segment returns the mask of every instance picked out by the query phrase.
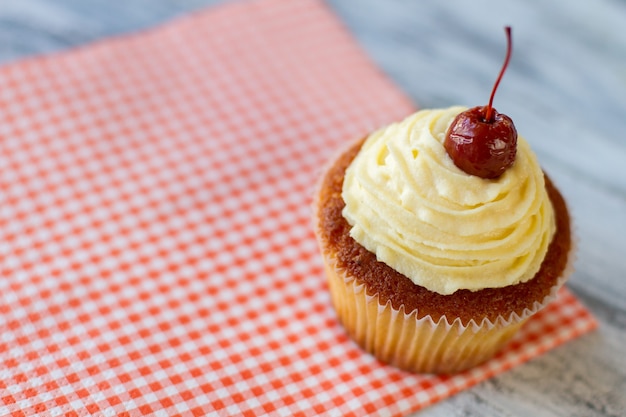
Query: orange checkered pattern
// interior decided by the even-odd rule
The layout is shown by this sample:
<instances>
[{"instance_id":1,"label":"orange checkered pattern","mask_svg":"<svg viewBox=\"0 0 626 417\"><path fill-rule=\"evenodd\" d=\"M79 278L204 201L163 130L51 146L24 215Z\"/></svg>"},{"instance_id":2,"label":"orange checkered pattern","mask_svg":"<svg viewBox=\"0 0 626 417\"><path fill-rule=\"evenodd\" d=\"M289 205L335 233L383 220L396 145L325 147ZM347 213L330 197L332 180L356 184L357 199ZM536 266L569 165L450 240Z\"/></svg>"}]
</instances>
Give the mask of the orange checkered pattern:
<instances>
[{"instance_id":1,"label":"orange checkered pattern","mask_svg":"<svg viewBox=\"0 0 626 417\"><path fill-rule=\"evenodd\" d=\"M595 321L568 291L529 323L506 351L484 366L453 377L413 375L382 365L347 339L332 310L310 219L310 199L320 167L342 144L413 111L413 104L376 68L324 4L314 0L259 0L220 6L136 35L112 39L62 54L15 63L0 70L0 415L205 416L403 415L433 403L533 357L595 327Z\"/></svg>"}]
</instances>

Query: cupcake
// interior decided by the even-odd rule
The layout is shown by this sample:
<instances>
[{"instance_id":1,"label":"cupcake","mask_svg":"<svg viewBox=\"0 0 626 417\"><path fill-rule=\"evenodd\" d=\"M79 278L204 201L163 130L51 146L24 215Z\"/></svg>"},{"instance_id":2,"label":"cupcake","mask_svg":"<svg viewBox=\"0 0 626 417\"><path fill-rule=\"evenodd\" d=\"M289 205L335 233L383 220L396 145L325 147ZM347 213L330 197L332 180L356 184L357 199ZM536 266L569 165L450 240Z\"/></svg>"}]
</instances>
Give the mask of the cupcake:
<instances>
[{"instance_id":1,"label":"cupcake","mask_svg":"<svg viewBox=\"0 0 626 417\"><path fill-rule=\"evenodd\" d=\"M492 108L493 97L511 56L511 30L507 27L507 54L487 106L468 109L457 107L418 111L400 122L389 125L353 143L330 162L320 178L313 204L315 232L323 258L332 300L340 321L353 340L380 360L411 372L430 373L456 373L483 363L498 353L528 319L553 299L571 271L573 248L569 214L563 197L542 170L528 143L518 133L511 119Z\"/></svg>"},{"instance_id":2,"label":"cupcake","mask_svg":"<svg viewBox=\"0 0 626 417\"><path fill-rule=\"evenodd\" d=\"M480 364L497 354L529 318L553 300L572 269L573 249L569 214L563 197L542 170L526 140L518 134L512 120L492 107L493 97L511 56L511 30L507 27L507 55L487 105L467 109L459 107L418 111L400 122L389 125L353 143L331 160L321 177L314 197L313 210L314 228L323 258L332 301L339 319L352 339L380 360L411 372L430 373L456 373Z\"/></svg>"},{"instance_id":3,"label":"cupcake","mask_svg":"<svg viewBox=\"0 0 626 417\"><path fill-rule=\"evenodd\" d=\"M463 130L464 119L471 118L472 112L493 113L487 120L502 116L490 104L469 110L459 106L418 111L400 122L389 125L353 143L331 160L320 178L313 202L314 229L323 258L332 301L340 321L354 341L381 361L412 372L429 373L456 373L483 363L498 353L528 319L553 299L571 269L573 247L568 210L560 192L544 173L526 140L510 125L513 143L496 135L485 142L493 154L490 160L483 160L462 147L467 136ZM477 135L490 136L471 126Z\"/></svg>"}]
</instances>

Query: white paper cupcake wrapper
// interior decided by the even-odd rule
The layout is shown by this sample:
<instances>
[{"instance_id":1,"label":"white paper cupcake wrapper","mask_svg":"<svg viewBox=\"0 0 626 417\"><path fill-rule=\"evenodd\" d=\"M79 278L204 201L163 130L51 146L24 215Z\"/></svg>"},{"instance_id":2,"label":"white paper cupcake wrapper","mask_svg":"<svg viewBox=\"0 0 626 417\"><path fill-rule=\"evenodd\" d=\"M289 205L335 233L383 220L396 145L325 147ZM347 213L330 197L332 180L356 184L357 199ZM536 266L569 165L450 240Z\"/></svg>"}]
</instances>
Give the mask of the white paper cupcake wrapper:
<instances>
[{"instance_id":1,"label":"white paper cupcake wrapper","mask_svg":"<svg viewBox=\"0 0 626 417\"><path fill-rule=\"evenodd\" d=\"M495 322L485 319L478 323L472 321L464 326L458 318L451 320L444 316L436 322L429 316L417 318L417 310L407 313L402 305L399 309L392 308L391 301L381 305L378 295L367 295L365 285L358 283L356 279L348 277L336 265L332 259L326 259L326 266L331 295L338 316L351 338L365 350L384 362L413 372L428 373L454 373L470 368L486 361L495 355L517 332L526 320L554 299L558 290L566 279L565 273L572 270L571 264L554 286L550 294L520 315L512 314L507 318L499 317Z\"/></svg>"}]
</instances>

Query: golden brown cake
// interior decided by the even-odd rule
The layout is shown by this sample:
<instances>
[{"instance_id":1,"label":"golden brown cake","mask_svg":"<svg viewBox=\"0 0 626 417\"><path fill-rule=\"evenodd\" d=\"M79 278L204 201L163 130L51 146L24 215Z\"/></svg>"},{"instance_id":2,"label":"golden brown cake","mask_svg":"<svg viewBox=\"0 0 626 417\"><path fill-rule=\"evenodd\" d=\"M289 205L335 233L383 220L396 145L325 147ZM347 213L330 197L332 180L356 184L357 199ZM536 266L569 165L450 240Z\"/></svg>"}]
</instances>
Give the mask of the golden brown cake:
<instances>
[{"instance_id":1,"label":"golden brown cake","mask_svg":"<svg viewBox=\"0 0 626 417\"><path fill-rule=\"evenodd\" d=\"M435 285L436 291L426 288L419 280L411 279L379 259L376 253L367 249L351 236L352 226L345 217L344 180L347 170L361 150L367 138L353 144L329 164L321 178L314 199L314 215L315 231L323 257L333 304L340 320L349 334L359 345L382 361L413 372L444 373L458 372L484 362L496 354L532 314L536 313L552 299L565 280L571 265L573 247L568 210L560 193L548 178L544 176L545 192L553 211L554 225L544 252L538 251L541 258L536 271L520 282L499 284L495 287L453 289L448 293ZM417 125L414 121L408 124L412 130ZM439 256L446 256L446 249Z\"/></svg>"}]
</instances>

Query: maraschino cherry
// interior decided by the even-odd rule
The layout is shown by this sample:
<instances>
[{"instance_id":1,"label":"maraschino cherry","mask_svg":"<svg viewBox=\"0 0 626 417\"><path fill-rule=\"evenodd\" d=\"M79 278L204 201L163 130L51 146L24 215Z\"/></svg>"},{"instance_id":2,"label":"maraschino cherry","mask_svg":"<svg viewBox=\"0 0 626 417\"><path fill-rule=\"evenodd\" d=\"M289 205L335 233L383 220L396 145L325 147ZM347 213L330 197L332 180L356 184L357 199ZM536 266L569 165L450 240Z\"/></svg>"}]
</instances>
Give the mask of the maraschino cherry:
<instances>
[{"instance_id":1,"label":"maraschino cherry","mask_svg":"<svg viewBox=\"0 0 626 417\"><path fill-rule=\"evenodd\" d=\"M515 161L517 144L517 131L511 118L504 114L497 112L493 105L493 99L497 88L508 65L512 51L511 28L507 26L505 30L507 38L507 51L504 63L493 87L488 106L478 106L467 110L459 114L452 122L446 134L444 145L447 152L457 167L469 174L488 179L495 179L504 173Z\"/></svg>"}]
</instances>

